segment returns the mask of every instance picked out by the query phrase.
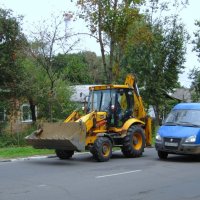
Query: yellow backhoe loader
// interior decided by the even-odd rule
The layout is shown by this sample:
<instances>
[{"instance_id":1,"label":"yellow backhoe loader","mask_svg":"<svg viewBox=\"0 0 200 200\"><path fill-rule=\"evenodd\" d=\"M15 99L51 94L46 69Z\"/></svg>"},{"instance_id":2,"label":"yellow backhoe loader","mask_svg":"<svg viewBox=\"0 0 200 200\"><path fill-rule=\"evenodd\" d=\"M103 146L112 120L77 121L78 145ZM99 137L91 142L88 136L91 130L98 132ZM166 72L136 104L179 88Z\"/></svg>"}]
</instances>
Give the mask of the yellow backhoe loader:
<instances>
[{"instance_id":1,"label":"yellow backhoe loader","mask_svg":"<svg viewBox=\"0 0 200 200\"><path fill-rule=\"evenodd\" d=\"M65 119L64 123L45 123L41 125L41 127L30 135L26 137L27 142L36 148L40 148L55 149L56 155L61 159L67 159L72 157L75 151L82 151L89 150L92 154L95 160L102 162L109 160L112 154L112 147L120 147L125 157L140 157L144 151L145 146L151 146L151 118L146 115L141 96L140 97L135 78L133 75L129 74L126 78L124 85L103 85L93 86L89 88L90 91L87 103L85 105L85 114L80 115L79 111L75 111Z\"/></svg>"}]
</instances>

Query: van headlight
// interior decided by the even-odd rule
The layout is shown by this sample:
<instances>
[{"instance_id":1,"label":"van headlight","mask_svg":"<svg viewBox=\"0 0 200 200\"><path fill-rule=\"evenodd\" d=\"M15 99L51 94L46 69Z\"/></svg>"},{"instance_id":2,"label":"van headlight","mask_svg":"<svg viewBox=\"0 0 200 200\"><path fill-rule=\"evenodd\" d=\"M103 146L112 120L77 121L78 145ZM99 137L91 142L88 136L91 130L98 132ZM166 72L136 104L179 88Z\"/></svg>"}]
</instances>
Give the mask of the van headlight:
<instances>
[{"instance_id":1,"label":"van headlight","mask_svg":"<svg viewBox=\"0 0 200 200\"><path fill-rule=\"evenodd\" d=\"M162 141L162 137L157 133L156 137L156 141L161 142Z\"/></svg>"},{"instance_id":2,"label":"van headlight","mask_svg":"<svg viewBox=\"0 0 200 200\"><path fill-rule=\"evenodd\" d=\"M192 135L194 136L191 136L187 138L186 137L185 143L192 143L196 142L196 135Z\"/></svg>"}]
</instances>

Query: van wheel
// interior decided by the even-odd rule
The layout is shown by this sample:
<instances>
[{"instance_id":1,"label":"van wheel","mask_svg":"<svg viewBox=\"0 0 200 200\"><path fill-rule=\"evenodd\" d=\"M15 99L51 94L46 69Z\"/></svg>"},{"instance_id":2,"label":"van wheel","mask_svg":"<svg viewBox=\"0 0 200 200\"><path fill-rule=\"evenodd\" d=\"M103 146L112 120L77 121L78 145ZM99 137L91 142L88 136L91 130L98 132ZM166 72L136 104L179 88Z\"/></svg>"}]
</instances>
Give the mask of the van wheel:
<instances>
[{"instance_id":1,"label":"van wheel","mask_svg":"<svg viewBox=\"0 0 200 200\"><path fill-rule=\"evenodd\" d=\"M104 162L109 160L112 155L112 144L109 138L105 137L100 137L98 138L97 138L91 150L91 152L93 155L94 159L100 162Z\"/></svg>"},{"instance_id":2,"label":"van wheel","mask_svg":"<svg viewBox=\"0 0 200 200\"><path fill-rule=\"evenodd\" d=\"M74 151L66 150L55 150L55 152L58 158L59 157L61 159L68 159L72 157L74 153Z\"/></svg>"},{"instance_id":3,"label":"van wheel","mask_svg":"<svg viewBox=\"0 0 200 200\"><path fill-rule=\"evenodd\" d=\"M142 154L144 150L145 144L145 139L144 132L142 128L138 126L132 126L128 129L127 133L127 137L126 135L123 140L122 153L123 153L125 157L131 158L136 157L140 157Z\"/></svg>"},{"instance_id":4,"label":"van wheel","mask_svg":"<svg viewBox=\"0 0 200 200\"><path fill-rule=\"evenodd\" d=\"M168 153L163 151L158 151L157 154L158 152L158 157L161 159L167 159L168 155Z\"/></svg>"}]
</instances>

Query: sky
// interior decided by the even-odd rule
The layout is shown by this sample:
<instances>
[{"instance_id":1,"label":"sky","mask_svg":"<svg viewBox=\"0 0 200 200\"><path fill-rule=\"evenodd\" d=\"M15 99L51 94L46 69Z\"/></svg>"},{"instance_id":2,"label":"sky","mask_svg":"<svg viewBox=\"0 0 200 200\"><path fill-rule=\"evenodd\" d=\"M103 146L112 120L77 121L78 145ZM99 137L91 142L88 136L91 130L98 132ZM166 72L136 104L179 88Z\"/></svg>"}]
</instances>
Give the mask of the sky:
<instances>
[{"instance_id":1,"label":"sky","mask_svg":"<svg viewBox=\"0 0 200 200\"><path fill-rule=\"evenodd\" d=\"M36 24L40 21L44 19L50 19L51 14L54 13L56 16L61 15L65 12L72 11L77 11L72 0L36 0L32 1L26 0L0 0L0 7L6 9L10 9L14 11L14 15L24 15L23 24L23 28L28 34L29 30L33 30L34 24ZM193 33L195 32L196 28L194 24L195 20L200 20L200 14L199 10L200 6L200 0L189 0L189 5L185 9L181 11L180 16L184 24L192 39ZM187 48L187 52L184 73L180 75L179 80L182 85L189 88L191 82L188 78L188 74L193 67L200 67L195 52L192 52L192 45L188 43ZM93 51L98 55L100 55L100 49L99 44L96 43L95 39L88 36L83 36L82 39L77 48L78 51L84 50ZM70 25L74 32L88 32L86 25L83 21L75 22L70 24ZM64 27L64 21L63 24Z\"/></svg>"}]
</instances>

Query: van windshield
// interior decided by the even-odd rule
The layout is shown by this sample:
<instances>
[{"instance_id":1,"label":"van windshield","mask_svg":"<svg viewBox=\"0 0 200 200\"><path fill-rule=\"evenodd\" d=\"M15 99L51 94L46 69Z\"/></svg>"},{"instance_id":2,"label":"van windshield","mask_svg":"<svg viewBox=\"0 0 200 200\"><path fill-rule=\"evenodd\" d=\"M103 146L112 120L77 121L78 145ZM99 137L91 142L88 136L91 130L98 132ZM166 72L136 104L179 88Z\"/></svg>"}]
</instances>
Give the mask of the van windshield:
<instances>
[{"instance_id":1,"label":"van windshield","mask_svg":"<svg viewBox=\"0 0 200 200\"><path fill-rule=\"evenodd\" d=\"M200 127L200 110L174 110L172 111L171 111L164 122L165 125L174 125L191 126L196 126Z\"/></svg>"}]
</instances>

